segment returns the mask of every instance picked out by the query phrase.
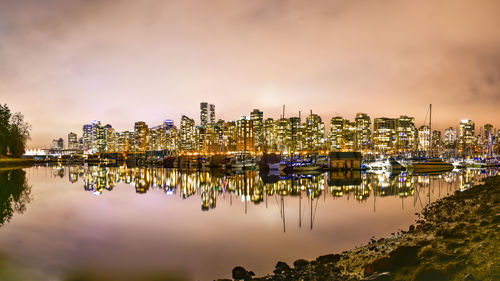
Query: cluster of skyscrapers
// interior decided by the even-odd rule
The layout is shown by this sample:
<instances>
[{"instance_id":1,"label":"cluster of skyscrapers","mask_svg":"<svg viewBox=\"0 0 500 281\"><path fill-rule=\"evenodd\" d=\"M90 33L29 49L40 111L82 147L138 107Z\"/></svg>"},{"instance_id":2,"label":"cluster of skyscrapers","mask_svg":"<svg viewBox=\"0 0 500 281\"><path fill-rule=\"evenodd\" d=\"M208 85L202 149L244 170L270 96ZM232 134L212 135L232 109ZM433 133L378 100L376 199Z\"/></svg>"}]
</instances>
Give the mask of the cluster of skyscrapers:
<instances>
[{"instance_id":1,"label":"cluster of skyscrapers","mask_svg":"<svg viewBox=\"0 0 500 281\"><path fill-rule=\"evenodd\" d=\"M265 118L262 111L255 109L249 115L233 121L216 120L215 105L204 102L200 104L200 123L196 124L195 119L182 115L178 128L172 120L167 120L161 125L150 127L144 122L140 121L135 123L133 131L117 132L110 124L102 125L98 120L83 126L83 134L79 139L75 133L69 133L67 148L71 150L81 150L88 154L111 152L131 152L164 151L171 155L187 154L234 153L240 152L257 153L267 152L288 154L295 153L325 153L329 151L360 151L364 153L383 154L392 154L406 156L451 154L464 156L491 155L499 152L500 131L498 134L491 124L484 125L484 129L476 131L474 121L462 119L458 127L449 127L444 132L444 138L439 130L431 130L428 125L416 126L414 117L402 116L395 118L380 117L372 119L366 113L357 113L353 122L338 115L330 119L330 131L325 133L325 125L320 116L311 113L303 119L301 115L295 117ZM64 149L64 140L53 140L53 148Z\"/></svg>"}]
</instances>

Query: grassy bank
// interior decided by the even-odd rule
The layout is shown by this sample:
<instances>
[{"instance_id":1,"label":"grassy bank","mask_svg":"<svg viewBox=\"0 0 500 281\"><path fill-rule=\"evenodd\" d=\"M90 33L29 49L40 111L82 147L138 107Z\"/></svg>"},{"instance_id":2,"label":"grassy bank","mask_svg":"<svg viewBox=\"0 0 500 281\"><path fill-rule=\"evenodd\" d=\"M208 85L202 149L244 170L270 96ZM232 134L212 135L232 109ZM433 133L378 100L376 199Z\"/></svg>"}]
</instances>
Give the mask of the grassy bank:
<instances>
[{"instance_id":1,"label":"grassy bank","mask_svg":"<svg viewBox=\"0 0 500 281\"><path fill-rule=\"evenodd\" d=\"M373 241L367 245L337 254L332 254L319 257L314 261L296 260L292 267L283 262L278 262L273 274L258 278L254 277L252 272L240 267L233 268L233 277L237 280L417 280L500 280L500 239L498 235L500 228L500 176L486 178L485 183L436 201L425 208L419 216L416 225L391 237Z\"/></svg>"},{"instance_id":2,"label":"grassy bank","mask_svg":"<svg viewBox=\"0 0 500 281\"><path fill-rule=\"evenodd\" d=\"M15 158L0 157L0 168L20 168L32 166L34 163L35 162L31 159Z\"/></svg>"}]
</instances>

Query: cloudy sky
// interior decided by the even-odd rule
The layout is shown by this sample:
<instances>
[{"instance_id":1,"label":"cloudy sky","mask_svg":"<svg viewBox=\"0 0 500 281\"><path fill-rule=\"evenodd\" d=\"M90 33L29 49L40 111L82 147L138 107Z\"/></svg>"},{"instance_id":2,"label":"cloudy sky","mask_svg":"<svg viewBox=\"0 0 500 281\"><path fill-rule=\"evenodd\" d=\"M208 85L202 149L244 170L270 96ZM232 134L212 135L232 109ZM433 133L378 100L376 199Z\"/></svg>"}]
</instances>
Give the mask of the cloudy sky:
<instances>
[{"instance_id":1,"label":"cloudy sky","mask_svg":"<svg viewBox=\"0 0 500 281\"><path fill-rule=\"evenodd\" d=\"M33 126L31 147L48 146L53 138L65 137L70 130L81 134L82 125L96 119L111 124L118 130L131 130L135 121L142 120L153 126L168 118L178 121L182 113L199 120L199 101L207 101L216 105L217 117L227 120L246 115L254 108L262 108L266 117L279 117L283 103L287 106L286 116L298 115L300 109L304 114L310 110L322 116L326 122L336 114L352 119L357 112L366 112L372 117L394 117L404 114L416 117L417 126L423 123L429 103L433 103L433 123L440 129L457 125L460 119L469 118L475 121L478 128L488 122L500 128L500 0L343 0L300 1L274 0L251 1L247 0L140 0L43 0L0 0L0 103L7 103L13 111L21 111Z\"/></svg>"}]
</instances>

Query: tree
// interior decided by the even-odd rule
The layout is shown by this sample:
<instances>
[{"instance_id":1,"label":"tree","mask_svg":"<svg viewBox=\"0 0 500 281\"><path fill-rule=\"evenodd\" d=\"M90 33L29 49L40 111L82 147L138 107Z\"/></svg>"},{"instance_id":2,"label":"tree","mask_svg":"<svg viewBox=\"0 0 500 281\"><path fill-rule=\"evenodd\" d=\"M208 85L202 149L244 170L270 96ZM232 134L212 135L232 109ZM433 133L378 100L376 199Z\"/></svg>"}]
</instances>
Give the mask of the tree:
<instances>
[{"instance_id":1,"label":"tree","mask_svg":"<svg viewBox=\"0 0 500 281\"><path fill-rule=\"evenodd\" d=\"M0 155L6 155L9 142L10 138L10 122L11 114L10 110L6 104L2 105L0 103Z\"/></svg>"},{"instance_id":2,"label":"tree","mask_svg":"<svg viewBox=\"0 0 500 281\"><path fill-rule=\"evenodd\" d=\"M30 137L29 131L31 127L28 123L24 122L24 116L18 112L11 116L10 129L10 141L9 146L11 154L15 157L19 157L22 156L25 150L26 144Z\"/></svg>"},{"instance_id":3,"label":"tree","mask_svg":"<svg viewBox=\"0 0 500 281\"><path fill-rule=\"evenodd\" d=\"M20 157L24 153L27 141L31 138L29 132L31 128L29 124L24 121L24 116L19 112L12 114L10 110L6 104L0 106L0 155L6 156L8 151L10 151L11 155L15 157Z\"/></svg>"}]
</instances>

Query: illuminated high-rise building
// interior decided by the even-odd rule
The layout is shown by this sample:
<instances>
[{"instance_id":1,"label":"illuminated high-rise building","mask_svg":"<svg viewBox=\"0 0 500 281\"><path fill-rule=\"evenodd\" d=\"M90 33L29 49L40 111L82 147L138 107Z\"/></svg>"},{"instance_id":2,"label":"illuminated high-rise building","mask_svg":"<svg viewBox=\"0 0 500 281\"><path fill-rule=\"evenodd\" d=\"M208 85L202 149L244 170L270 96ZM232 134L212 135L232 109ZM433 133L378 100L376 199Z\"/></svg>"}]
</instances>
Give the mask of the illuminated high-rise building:
<instances>
[{"instance_id":1,"label":"illuminated high-rise building","mask_svg":"<svg viewBox=\"0 0 500 281\"><path fill-rule=\"evenodd\" d=\"M250 152L255 150L255 133L253 124L252 119L251 121L249 117L243 116L236 122L237 140L237 151L245 151Z\"/></svg>"},{"instance_id":2,"label":"illuminated high-rise building","mask_svg":"<svg viewBox=\"0 0 500 281\"><path fill-rule=\"evenodd\" d=\"M324 148L325 141L325 137L324 124L321 119L321 117L315 114L314 115L311 110L311 114L306 118L304 140L305 138L305 149L310 151L314 151L319 150Z\"/></svg>"},{"instance_id":3,"label":"illuminated high-rise building","mask_svg":"<svg viewBox=\"0 0 500 281\"><path fill-rule=\"evenodd\" d=\"M57 139L54 139L52 142L51 148L54 150L59 150L64 149L64 140L61 138Z\"/></svg>"},{"instance_id":4,"label":"illuminated high-rise building","mask_svg":"<svg viewBox=\"0 0 500 281\"><path fill-rule=\"evenodd\" d=\"M72 132L71 131L68 135L68 149L78 149L80 148L78 142L77 134Z\"/></svg>"},{"instance_id":5,"label":"illuminated high-rise building","mask_svg":"<svg viewBox=\"0 0 500 281\"><path fill-rule=\"evenodd\" d=\"M289 153L290 152L299 152L304 149L304 139L303 126L302 126L300 117L290 117L289 120L289 125L286 132L288 136L289 136L287 145Z\"/></svg>"},{"instance_id":6,"label":"illuminated high-rise building","mask_svg":"<svg viewBox=\"0 0 500 281\"><path fill-rule=\"evenodd\" d=\"M280 146L278 146L277 140L276 125L274 119L270 118L267 118L264 122L264 128L263 132L264 138L264 144L265 148L264 149L268 151L280 151Z\"/></svg>"},{"instance_id":7,"label":"illuminated high-rise building","mask_svg":"<svg viewBox=\"0 0 500 281\"><path fill-rule=\"evenodd\" d=\"M429 125L428 127L427 125L422 125L418 130L418 150L419 152L424 154L428 154L430 150L430 138L431 138Z\"/></svg>"},{"instance_id":8,"label":"illuminated high-rise building","mask_svg":"<svg viewBox=\"0 0 500 281\"><path fill-rule=\"evenodd\" d=\"M200 118L201 126L206 126L208 123L208 103L206 102L201 102L200 105Z\"/></svg>"},{"instance_id":9,"label":"illuminated high-rise building","mask_svg":"<svg viewBox=\"0 0 500 281\"><path fill-rule=\"evenodd\" d=\"M263 116L263 112L258 109L254 109L250 114L250 119L253 123L254 131L255 129L255 146L257 151L263 151L264 149L264 131Z\"/></svg>"},{"instance_id":10,"label":"illuminated high-rise building","mask_svg":"<svg viewBox=\"0 0 500 281\"><path fill-rule=\"evenodd\" d=\"M103 151L108 152L116 152L117 150L116 133L114 129L110 124L108 124L104 126L105 140Z\"/></svg>"},{"instance_id":11,"label":"illuminated high-rise building","mask_svg":"<svg viewBox=\"0 0 500 281\"><path fill-rule=\"evenodd\" d=\"M360 151L371 149L371 120L369 116L365 113L357 113L355 118L356 128L356 150L362 150Z\"/></svg>"},{"instance_id":12,"label":"illuminated high-rise building","mask_svg":"<svg viewBox=\"0 0 500 281\"><path fill-rule=\"evenodd\" d=\"M494 136L493 127L493 125L488 123L484 125L484 136L487 140L489 137L490 136Z\"/></svg>"},{"instance_id":13,"label":"illuminated high-rise building","mask_svg":"<svg viewBox=\"0 0 500 281\"><path fill-rule=\"evenodd\" d=\"M452 127L450 127L445 130L444 141L444 146L448 149L452 149L456 148L458 137L457 129Z\"/></svg>"},{"instance_id":14,"label":"illuminated high-rise building","mask_svg":"<svg viewBox=\"0 0 500 281\"><path fill-rule=\"evenodd\" d=\"M332 117L330 123L330 132L328 142L329 140L329 146L330 150L335 151L341 151L343 147L344 140L343 139L343 135L344 129L343 131L345 121L343 117L337 116L336 117Z\"/></svg>"},{"instance_id":15,"label":"illuminated high-rise building","mask_svg":"<svg viewBox=\"0 0 500 281\"><path fill-rule=\"evenodd\" d=\"M373 145L377 154L385 154L393 152L394 143L396 138L396 119L383 117L378 118L374 118L374 122Z\"/></svg>"},{"instance_id":16,"label":"illuminated high-rise building","mask_svg":"<svg viewBox=\"0 0 500 281\"><path fill-rule=\"evenodd\" d=\"M278 150L282 151L283 152L287 153L291 150L288 147L288 146L291 140L291 135L289 131L291 132L291 128L290 124L289 119L285 118L281 118L277 120L275 124L276 142Z\"/></svg>"},{"instance_id":17,"label":"illuminated high-rise building","mask_svg":"<svg viewBox=\"0 0 500 281\"><path fill-rule=\"evenodd\" d=\"M132 150L132 149L130 145L131 136L130 138L131 132L127 131L123 131L125 132L116 132L115 138L116 140L116 151L119 152L128 152Z\"/></svg>"},{"instance_id":18,"label":"illuminated high-rise building","mask_svg":"<svg viewBox=\"0 0 500 281\"><path fill-rule=\"evenodd\" d=\"M342 138L343 142L342 147L342 151L355 151L356 149L356 143L357 145L356 139L357 133L356 135L357 130L356 123L350 121L346 119L344 122Z\"/></svg>"},{"instance_id":19,"label":"illuminated high-rise building","mask_svg":"<svg viewBox=\"0 0 500 281\"><path fill-rule=\"evenodd\" d=\"M83 126L83 136L82 134L83 142L83 149L86 150L91 150L93 146L93 140L94 136L93 129L93 124L88 124Z\"/></svg>"},{"instance_id":20,"label":"illuminated high-rise building","mask_svg":"<svg viewBox=\"0 0 500 281\"><path fill-rule=\"evenodd\" d=\"M139 122L135 122L134 128L135 142L135 151L145 151L148 149L149 139L149 130L148 126L145 122L141 121L137 121Z\"/></svg>"},{"instance_id":21,"label":"illuminated high-rise building","mask_svg":"<svg viewBox=\"0 0 500 281\"><path fill-rule=\"evenodd\" d=\"M433 130L432 135L432 144L431 148L433 152L433 156L438 156L441 151L442 151L443 147L444 144L442 140L442 136L441 131L437 130Z\"/></svg>"},{"instance_id":22,"label":"illuminated high-rise building","mask_svg":"<svg viewBox=\"0 0 500 281\"><path fill-rule=\"evenodd\" d=\"M236 123L235 121L231 121L229 122L225 122L223 125L223 143L224 151L228 151L228 152L237 150L237 139L238 141L237 132L237 128Z\"/></svg>"},{"instance_id":23,"label":"illuminated high-rise building","mask_svg":"<svg viewBox=\"0 0 500 281\"><path fill-rule=\"evenodd\" d=\"M475 130L475 125L473 121L466 119L462 120L461 120L460 124L459 137L461 141L468 145L473 143L474 142Z\"/></svg>"},{"instance_id":24,"label":"illuminated high-rise building","mask_svg":"<svg viewBox=\"0 0 500 281\"><path fill-rule=\"evenodd\" d=\"M414 117L402 116L396 119L396 127L395 131L396 135L396 139L395 148L398 154L403 154L407 155L412 153L415 151L417 144L417 134L414 121Z\"/></svg>"},{"instance_id":25,"label":"illuminated high-rise building","mask_svg":"<svg viewBox=\"0 0 500 281\"><path fill-rule=\"evenodd\" d=\"M215 106L214 104L210 104L209 106L210 118L210 123L212 124L216 123Z\"/></svg>"},{"instance_id":26,"label":"illuminated high-rise building","mask_svg":"<svg viewBox=\"0 0 500 281\"><path fill-rule=\"evenodd\" d=\"M196 129L194 120L186 116L182 115L181 119L179 135L179 140L180 150L184 152L190 152L195 151L197 147L196 146L197 142L196 141Z\"/></svg>"}]
</instances>

